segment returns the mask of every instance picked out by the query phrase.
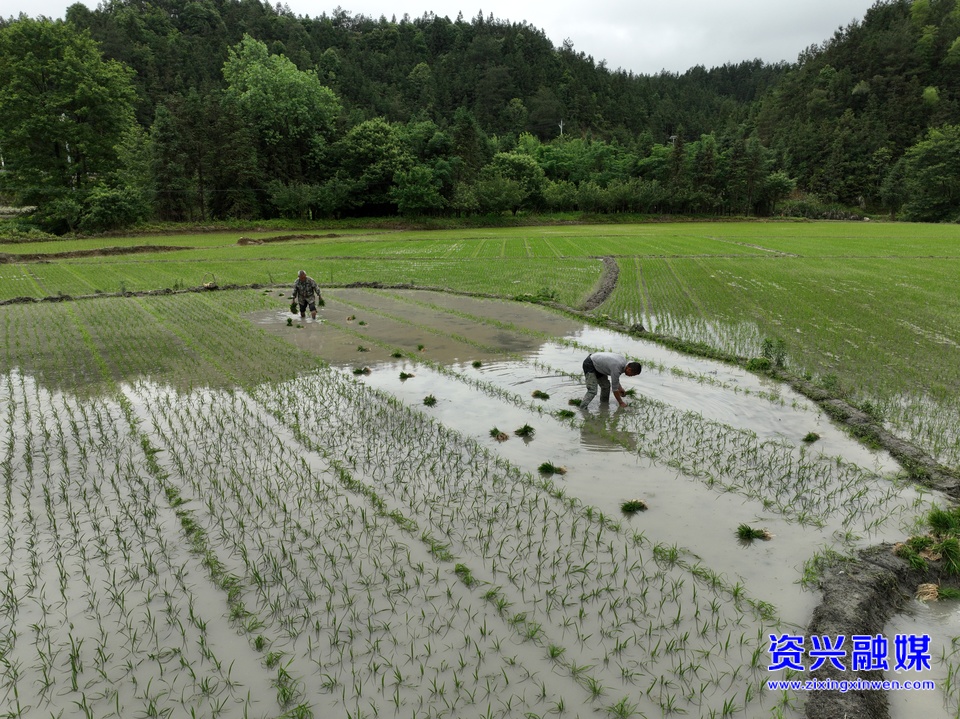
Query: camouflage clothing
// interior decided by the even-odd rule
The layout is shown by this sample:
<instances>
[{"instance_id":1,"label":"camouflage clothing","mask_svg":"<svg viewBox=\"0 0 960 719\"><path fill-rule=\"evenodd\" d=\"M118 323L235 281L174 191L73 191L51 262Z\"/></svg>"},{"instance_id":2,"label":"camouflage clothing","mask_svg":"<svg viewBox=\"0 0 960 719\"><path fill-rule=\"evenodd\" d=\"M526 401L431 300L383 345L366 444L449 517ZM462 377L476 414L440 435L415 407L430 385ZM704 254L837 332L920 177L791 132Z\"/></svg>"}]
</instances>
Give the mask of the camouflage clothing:
<instances>
[{"instance_id":1,"label":"camouflage clothing","mask_svg":"<svg viewBox=\"0 0 960 719\"><path fill-rule=\"evenodd\" d=\"M317 283L311 277L307 276L301 280L299 276L293 288L293 299L303 305L314 302L314 295L319 296L320 292Z\"/></svg>"}]
</instances>

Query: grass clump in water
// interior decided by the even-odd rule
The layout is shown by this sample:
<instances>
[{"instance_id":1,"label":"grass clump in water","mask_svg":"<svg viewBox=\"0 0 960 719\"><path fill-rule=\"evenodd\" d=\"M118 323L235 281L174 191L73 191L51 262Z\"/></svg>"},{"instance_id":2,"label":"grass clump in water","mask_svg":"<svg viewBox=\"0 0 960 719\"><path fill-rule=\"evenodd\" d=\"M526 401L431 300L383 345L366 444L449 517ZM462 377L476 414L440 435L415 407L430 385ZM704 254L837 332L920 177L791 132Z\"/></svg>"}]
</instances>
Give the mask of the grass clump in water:
<instances>
[{"instance_id":1,"label":"grass clump in water","mask_svg":"<svg viewBox=\"0 0 960 719\"><path fill-rule=\"evenodd\" d=\"M522 438L532 438L535 434L536 430L528 424L524 424L524 425L516 429L514 432L515 435Z\"/></svg>"},{"instance_id":2,"label":"grass clump in water","mask_svg":"<svg viewBox=\"0 0 960 719\"><path fill-rule=\"evenodd\" d=\"M755 539L760 539L765 541L771 539L773 535L767 529L757 529L747 524L743 523L738 526L736 531L737 537L742 541L751 541Z\"/></svg>"},{"instance_id":3,"label":"grass clump in water","mask_svg":"<svg viewBox=\"0 0 960 719\"><path fill-rule=\"evenodd\" d=\"M455 567L454 572L456 575L466 586L471 587L475 585L477 581L473 576L469 568L463 564L458 563Z\"/></svg>"},{"instance_id":4,"label":"grass clump in water","mask_svg":"<svg viewBox=\"0 0 960 719\"><path fill-rule=\"evenodd\" d=\"M633 514L640 511L646 511L648 508L647 504L642 500L638 499L626 500L621 505L621 511L625 514Z\"/></svg>"},{"instance_id":5,"label":"grass clump in water","mask_svg":"<svg viewBox=\"0 0 960 719\"><path fill-rule=\"evenodd\" d=\"M547 475L551 475L555 474L564 475L567 471L565 467L555 465L548 461L549 462L544 462L538 467L538 471L542 474Z\"/></svg>"},{"instance_id":6,"label":"grass clump in water","mask_svg":"<svg viewBox=\"0 0 960 719\"><path fill-rule=\"evenodd\" d=\"M489 433L492 438L499 442L503 442L509 440L509 435L502 431L497 427L493 427Z\"/></svg>"}]
</instances>

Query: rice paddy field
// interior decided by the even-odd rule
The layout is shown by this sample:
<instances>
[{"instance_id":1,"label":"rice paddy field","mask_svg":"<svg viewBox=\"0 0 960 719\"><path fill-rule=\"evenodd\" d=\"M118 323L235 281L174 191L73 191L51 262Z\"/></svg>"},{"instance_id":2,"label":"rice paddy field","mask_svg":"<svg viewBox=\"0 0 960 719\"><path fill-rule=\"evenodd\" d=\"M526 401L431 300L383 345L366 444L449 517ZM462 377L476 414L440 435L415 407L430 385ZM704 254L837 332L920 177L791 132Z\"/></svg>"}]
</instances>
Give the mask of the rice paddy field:
<instances>
[{"instance_id":1,"label":"rice paddy field","mask_svg":"<svg viewBox=\"0 0 960 719\"><path fill-rule=\"evenodd\" d=\"M947 468L960 468L960 229L948 226L847 223L700 223L393 233L231 233L0 244L0 300L34 298L0 306L0 717L660 717L800 717L805 713L803 692L768 690L766 682L792 673L769 671L771 635L802 634L820 597L815 580L822 562L914 533L930 507L949 500L912 484L889 454L863 446L792 389L734 366L691 356L517 299L539 298L577 309L600 283L604 257L614 257L620 273L612 293L593 313L745 357L759 356L766 340L781 339L785 368L860 403ZM939 690L891 697L891 716L958 717L960 618L948 602L935 611L915 601L887 633L928 632L934 639L931 672ZM619 351L644 364L626 408L570 405L584 393L580 363L589 351ZM289 314L289 287L302 267L322 285L326 302L314 321ZM175 292L209 282L262 287L212 292ZM767 530L767 539L738 539L740 525ZM646 511L623 512L628 499Z\"/></svg>"}]
</instances>

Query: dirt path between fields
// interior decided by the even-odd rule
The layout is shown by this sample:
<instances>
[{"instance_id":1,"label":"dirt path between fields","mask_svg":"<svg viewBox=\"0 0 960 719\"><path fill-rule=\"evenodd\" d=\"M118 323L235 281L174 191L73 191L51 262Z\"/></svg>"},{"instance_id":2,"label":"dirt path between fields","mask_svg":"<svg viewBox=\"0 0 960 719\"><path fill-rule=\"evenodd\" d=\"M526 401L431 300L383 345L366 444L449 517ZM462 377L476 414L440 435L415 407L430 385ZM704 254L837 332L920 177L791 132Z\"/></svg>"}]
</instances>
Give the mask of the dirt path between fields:
<instances>
[{"instance_id":1,"label":"dirt path between fields","mask_svg":"<svg viewBox=\"0 0 960 719\"><path fill-rule=\"evenodd\" d=\"M603 269L597 288L587 298L583 303L582 310L589 311L598 307L610 297L615 289L619 276L619 265L613 257L609 256L602 257Z\"/></svg>"},{"instance_id":2,"label":"dirt path between fields","mask_svg":"<svg viewBox=\"0 0 960 719\"><path fill-rule=\"evenodd\" d=\"M140 245L127 247L109 247L85 250L78 250L49 253L23 254L0 253L0 264L25 263L40 263L54 260L103 256L113 256L131 254L160 253L178 251L188 251L196 248L181 246Z\"/></svg>"}]
</instances>

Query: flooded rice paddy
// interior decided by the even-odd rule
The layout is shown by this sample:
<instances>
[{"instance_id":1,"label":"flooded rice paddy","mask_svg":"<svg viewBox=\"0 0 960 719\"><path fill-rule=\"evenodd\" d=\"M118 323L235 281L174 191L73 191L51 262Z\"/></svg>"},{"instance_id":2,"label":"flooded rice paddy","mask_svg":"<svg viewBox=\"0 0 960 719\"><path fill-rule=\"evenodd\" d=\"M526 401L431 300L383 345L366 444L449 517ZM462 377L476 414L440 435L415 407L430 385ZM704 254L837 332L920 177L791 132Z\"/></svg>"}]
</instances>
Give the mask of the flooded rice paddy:
<instances>
[{"instance_id":1,"label":"flooded rice paddy","mask_svg":"<svg viewBox=\"0 0 960 719\"><path fill-rule=\"evenodd\" d=\"M769 634L802 633L820 594L801 583L815 556L904 538L937 498L897 481L898 467L885 453L864 449L799 394L736 368L678 354L628 336L590 328L535 306L415 291L335 290L314 322L277 309L252 314L253 324L329 361L332 367L246 388L177 390L153 377L118 384L112 395L80 401L14 370L0 378L5 583L0 620L0 697L10 716L119 716L454 717L802 716L802 695L767 691ZM623 382L636 393L627 409L596 403L583 412L568 402L583 395L580 365L587 351L618 351L643 362L644 372ZM938 693L924 697L927 716L950 716L957 708ZM770 530L770 541L739 542L734 532L741 523ZM918 620L956 634L950 612ZM643 499L648 510L627 517L619 508L628 499ZM566 471L541 473L544 462Z\"/></svg>"}]
</instances>

